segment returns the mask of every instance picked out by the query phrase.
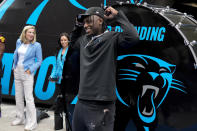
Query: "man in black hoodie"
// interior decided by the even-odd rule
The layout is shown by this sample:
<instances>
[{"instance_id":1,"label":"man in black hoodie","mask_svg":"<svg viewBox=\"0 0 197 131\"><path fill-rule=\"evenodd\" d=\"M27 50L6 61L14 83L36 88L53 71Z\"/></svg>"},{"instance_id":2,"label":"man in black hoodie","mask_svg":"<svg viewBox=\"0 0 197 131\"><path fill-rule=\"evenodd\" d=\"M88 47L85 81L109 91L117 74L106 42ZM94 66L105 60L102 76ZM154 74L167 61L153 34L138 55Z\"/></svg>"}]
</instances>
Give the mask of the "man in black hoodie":
<instances>
[{"instance_id":1,"label":"man in black hoodie","mask_svg":"<svg viewBox=\"0 0 197 131\"><path fill-rule=\"evenodd\" d=\"M72 126L73 131L113 131L114 123L115 109L116 93L115 89L116 85L116 65L117 51L119 46L125 47L125 45L130 46L134 45L138 40L138 36L137 32L134 27L129 21L122 11L118 11L112 7L108 7L105 11L99 7L91 7L83 14L79 15L74 29L71 35L72 46L79 48L80 52L80 79L78 95L78 101L75 107ZM123 32L116 32L112 31L110 32L106 30L106 20L113 20L119 24L123 30ZM85 35L81 35L82 29L85 29Z\"/></svg>"}]
</instances>

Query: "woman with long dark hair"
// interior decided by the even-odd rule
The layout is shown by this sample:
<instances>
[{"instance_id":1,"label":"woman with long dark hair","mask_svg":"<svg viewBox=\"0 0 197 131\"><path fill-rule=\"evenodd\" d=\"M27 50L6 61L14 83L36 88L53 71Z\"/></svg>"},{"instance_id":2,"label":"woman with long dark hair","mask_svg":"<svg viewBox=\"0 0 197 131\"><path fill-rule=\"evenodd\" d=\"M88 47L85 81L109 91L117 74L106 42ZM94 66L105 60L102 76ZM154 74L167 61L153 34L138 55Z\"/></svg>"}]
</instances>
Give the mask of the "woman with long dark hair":
<instances>
[{"instance_id":1,"label":"woman with long dark hair","mask_svg":"<svg viewBox=\"0 0 197 131\"><path fill-rule=\"evenodd\" d=\"M51 82L55 82L56 83L57 97L55 101L54 121L55 123L54 128L55 130L59 130L63 128L63 111L65 110L64 107L64 103L63 101L65 100L64 93L61 92L64 92L61 86L60 87L61 82L63 69L64 63L66 60L66 56L68 51L69 39L69 35L66 33L61 33L58 41L59 47L58 52L56 58L56 62L55 67L54 67L50 76L49 79Z\"/></svg>"}]
</instances>

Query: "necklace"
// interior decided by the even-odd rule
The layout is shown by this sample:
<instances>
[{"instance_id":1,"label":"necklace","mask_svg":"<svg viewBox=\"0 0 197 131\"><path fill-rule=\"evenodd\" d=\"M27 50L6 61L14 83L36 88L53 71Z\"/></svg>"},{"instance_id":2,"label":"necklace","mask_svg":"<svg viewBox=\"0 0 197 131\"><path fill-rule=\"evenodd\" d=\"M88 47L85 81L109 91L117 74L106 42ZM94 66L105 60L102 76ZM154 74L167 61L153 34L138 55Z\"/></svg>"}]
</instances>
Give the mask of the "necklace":
<instances>
[{"instance_id":1,"label":"necklace","mask_svg":"<svg viewBox=\"0 0 197 131\"><path fill-rule=\"evenodd\" d=\"M86 44L84 48L86 48L91 42L97 38L101 37L103 35L109 31L107 29L105 32L99 35L92 37L92 39Z\"/></svg>"}]
</instances>

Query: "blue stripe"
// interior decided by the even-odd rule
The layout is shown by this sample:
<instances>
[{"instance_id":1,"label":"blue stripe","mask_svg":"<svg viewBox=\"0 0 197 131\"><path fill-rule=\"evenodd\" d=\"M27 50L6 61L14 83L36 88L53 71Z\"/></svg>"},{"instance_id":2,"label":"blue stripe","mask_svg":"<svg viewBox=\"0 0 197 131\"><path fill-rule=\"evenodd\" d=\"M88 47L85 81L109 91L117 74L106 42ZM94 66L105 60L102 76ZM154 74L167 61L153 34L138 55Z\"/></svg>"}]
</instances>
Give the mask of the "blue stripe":
<instances>
[{"instance_id":1,"label":"blue stripe","mask_svg":"<svg viewBox=\"0 0 197 131\"><path fill-rule=\"evenodd\" d=\"M164 83L162 88L164 88L166 86L166 81L168 80L166 78L163 78L164 81ZM163 77L163 76L162 76Z\"/></svg>"},{"instance_id":2,"label":"blue stripe","mask_svg":"<svg viewBox=\"0 0 197 131\"><path fill-rule=\"evenodd\" d=\"M8 0L3 4L2 5L0 8L0 20L1 20L8 8L12 5L15 0Z\"/></svg>"},{"instance_id":3,"label":"blue stripe","mask_svg":"<svg viewBox=\"0 0 197 131\"><path fill-rule=\"evenodd\" d=\"M117 74L120 75L129 76L133 77L137 77L137 75L129 74Z\"/></svg>"},{"instance_id":4,"label":"blue stripe","mask_svg":"<svg viewBox=\"0 0 197 131\"><path fill-rule=\"evenodd\" d=\"M136 81L136 79L134 78L122 78L117 80L131 80Z\"/></svg>"},{"instance_id":5,"label":"blue stripe","mask_svg":"<svg viewBox=\"0 0 197 131\"><path fill-rule=\"evenodd\" d=\"M159 107L162 103L166 97L168 93L170 88L168 87L162 99L158 105L157 108L159 108Z\"/></svg>"},{"instance_id":6,"label":"blue stripe","mask_svg":"<svg viewBox=\"0 0 197 131\"><path fill-rule=\"evenodd\" d=\"M72 104L76 104L78 100L78 94L71 103Z\"/></svg>"},{"instance_id":7,"label":"blue stripe","mask_svg":"<svg viewBox=\"0 0 197 131\"><path fill-rule=\"evenodd\" d=\"M184 82L174 79L171 80L176 81L180 83L182 83Z\"/></svg>"},{"instance_id":8,"label":"blue stripe","mask_svg":"<svg viewBox=\"0 0 197 131\"><path fill-rule=\"evenodd\" d=\"M149 131L149 127L144 126L145 131Z\"/></svg>"},{"instance_id":9,"label":"blue stripe","mask_svg":"<svg viewBox=\"0 0 197 131\"><path fill-rule=\"evenodd\" d=\"M179 88L172 86L170 88L176 89L185 93L186 95L187 93L187 92Z\"/></svg>"},{"instance_id":10,"label":"blue stripe","mask_svg":"<svg viewBox=\"0 0 197 131\"><path fill-rule=\"evenodd\" d=\"M119 69L122 71L126 71L138 74L140 74L140 72L134 70L126 69Z\"/></svg>"},{"instance_id":11,"label":"blue stripe","mask_svg":"<svg viewBox=\"0 0 197 131\"><path fill-rule=\"evenodd\" d=\"M180 84L174 82L170 83L173 85L177 85L182 87L185 88L186 88L186 87Z\"/></svg>"},{"instance_id":12,"label":"blue stripe","mask_svg":"<svg viewBox=\"0 0 197 131\"><path fill-rule=\"evenodd\" d=\"M104 7L108 6L106 4L106 0L104 0Z\"/></svg>"},{"instance_id":13,"label":"blue stripe","mask_svg":"<svg viewBox=\"0 0 197 131\"><path fill-rule=\"evenodd\" d=\"M78 8L83 10L87 10L87 8L86 8L80 4L75 0L69 0L69 2Z\"/></svg>"},{"instance_id":14,"label":"blue stripe","mask_svg":"<svg viewBox=\"0 0 197 131\"><path fill-rule=\"evenodd\" d=\"M27 24L36 25L38 19L42 11L48 2L50 0L44 0L34 11L29 18L26 23Z\"/></svg>"}]
</instances>

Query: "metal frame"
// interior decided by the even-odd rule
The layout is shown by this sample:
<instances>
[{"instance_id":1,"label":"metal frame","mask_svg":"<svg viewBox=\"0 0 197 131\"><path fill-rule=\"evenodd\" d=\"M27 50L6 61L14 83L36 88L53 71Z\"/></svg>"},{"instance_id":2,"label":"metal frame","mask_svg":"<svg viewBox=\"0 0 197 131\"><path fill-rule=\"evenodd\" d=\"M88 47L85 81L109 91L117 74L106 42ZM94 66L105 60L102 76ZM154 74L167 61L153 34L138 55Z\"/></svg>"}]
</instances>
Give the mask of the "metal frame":
<instances>
[{"instance_id":1,"label":"metal frame","mask_svg":"<svg viewBox=\"0 0 197 131\"><path fill-rule=\"evenodd\" d=\"M178 11L175 10L177 9L169 8L169 6L165 7L164 7L153 5L147 4L145 1L145 3L141 5L144 7L150 9L154 12L157 13L164 18L169 22L171 26L175 27L176 30L180 33L184 40L185 46L186 44L189 48L193 56L195 62L194 64L194 68L197 69L197 55L195 53L194 49L191 47L196 44L197 44L197 43L194 39L194 41L189 41L187 38L180 29L181 26L192 26L197 28L197 22L193 17L192 15L187 15L187 13L182 13ZM183 15L183 19L177 24L176 24L163 14L166 13L173 14L173 13L177 15ZM180 22L186 18L187 18L192 21L192 22L196 24L196 26L183 24ZM173 12L168 12L171 11Z\"/></svg>"}]
</instances>

